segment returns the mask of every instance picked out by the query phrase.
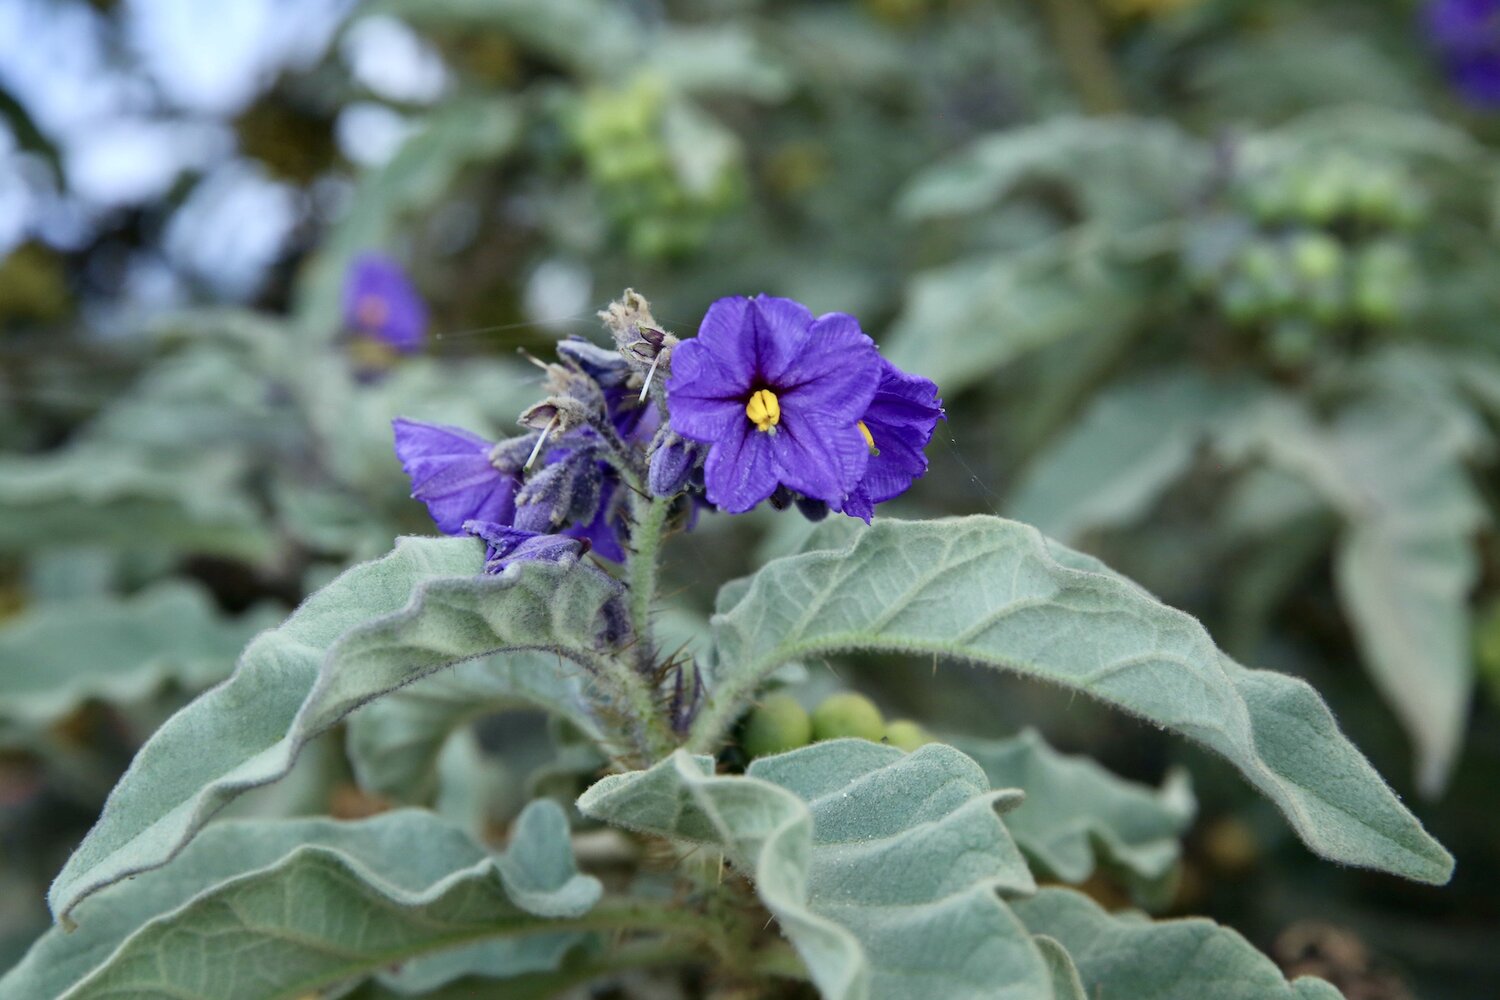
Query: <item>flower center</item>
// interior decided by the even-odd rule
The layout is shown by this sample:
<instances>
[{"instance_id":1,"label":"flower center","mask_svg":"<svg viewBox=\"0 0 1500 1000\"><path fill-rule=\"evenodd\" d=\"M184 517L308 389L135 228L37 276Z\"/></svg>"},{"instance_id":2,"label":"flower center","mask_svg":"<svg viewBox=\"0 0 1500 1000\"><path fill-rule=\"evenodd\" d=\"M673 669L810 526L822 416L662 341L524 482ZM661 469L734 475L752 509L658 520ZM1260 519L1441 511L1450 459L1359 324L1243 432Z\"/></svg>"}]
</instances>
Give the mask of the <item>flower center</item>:
<instances>
[{"instance_id":1,"label":"flower center","mask_svg":"<svg viewBox=\"0 0 1500 1000\"><path fill-rule=\"evenodd\" d=\"M367 294L359 299L356 305L355 314L360 324L367 329L376 329L383 325L389 316L389 309L387 303L379 295Z\"/></svg>"},{"instance_id":2,"label":"flower center","mask_svg":"<svg viewBox=\"0 0 1500 1000\"><path fill-rule=\"evenodd\" d=\"M768 389L760 389L753 393L746 406L746 415L759 431L771 433L779 422L781 412L777 396Z\"/></svg>"},{"instance_id":3,"label":"flower center","mask_svg":"<svg viewBox=\"0 0 1500 1000\"><path fill-rule=\"evenodd\" d=\"M866 443L871 456L878 456L880 452L869 429L864 421L857 421L857 426L863 437Z\"/></svg>"}]
</instances>

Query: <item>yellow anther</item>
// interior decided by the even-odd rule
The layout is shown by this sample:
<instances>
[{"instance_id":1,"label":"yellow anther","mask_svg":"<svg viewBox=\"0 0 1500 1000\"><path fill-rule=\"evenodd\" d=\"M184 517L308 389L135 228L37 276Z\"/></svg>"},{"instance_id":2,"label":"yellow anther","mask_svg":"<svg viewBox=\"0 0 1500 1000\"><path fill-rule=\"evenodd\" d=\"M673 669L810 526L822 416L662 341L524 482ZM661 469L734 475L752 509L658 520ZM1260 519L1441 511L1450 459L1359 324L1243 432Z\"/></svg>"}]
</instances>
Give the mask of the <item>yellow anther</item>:
<instances>
[{"instance_id":1,"label":"yellow anther","mask_svg":"<svg viewBox=\"0 0 1500 1000\"><path fill-rule=\"evenodd\" d=\"M389 315L389 307L387 303L382 297L372 294L368 294L359 298L356 304L355 313L360 324L368 329L377 328L384 324Z\"/></svg>"},{"instance_id":2,"label":"yellow anther","mask_svg":"<svg viewBox=\"0 0 1500 1000\"><path fill-rule=\"evenodd\" d=\"M863 437L872 456L879 455L879 450L870 431L864 421L857 421L857 426Z\"/></svg>"},{"instance_id":3,"label":"yellow anther","mask_svg":"<svg viewBox=\"0 0 1500 1000\"><path fill-rule=\"evenodd\" d=\"M775 394L767 389L760 389L753 393L746 406L746 416L762 432L771 432L779 422L780 414L779 402Z\"/></svg>"}]
</instances>

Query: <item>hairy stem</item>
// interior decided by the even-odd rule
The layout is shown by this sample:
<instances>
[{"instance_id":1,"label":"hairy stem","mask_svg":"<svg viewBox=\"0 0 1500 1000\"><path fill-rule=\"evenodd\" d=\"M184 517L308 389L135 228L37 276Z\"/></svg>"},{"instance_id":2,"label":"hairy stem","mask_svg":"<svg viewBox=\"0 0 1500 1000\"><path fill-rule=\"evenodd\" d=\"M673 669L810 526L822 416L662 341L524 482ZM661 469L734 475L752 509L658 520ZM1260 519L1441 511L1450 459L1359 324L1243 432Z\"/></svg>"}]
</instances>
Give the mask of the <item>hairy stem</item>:
<instances>
[{"instance_id":1,"label":"hairy stem","mask_svg":"<svg viewBox=\"0 0 1500 1000\"><path fill-rule=\"evenodd\" d=\"M1122 113L1128 107L1123 90L1103 40L1103 30L1095 12L1086 0L1044 0L1047 16L1064 65L1075 86L1084 109L1095 116Z\"/></svg>"},{"instance_id":2,"label":"hairy stem","mask_svg":"<svg viewBox=\"0 0 1500 1000\"><path fill-rule=\"evenodd\" d=\"M601 673L603 681L610 686L617 702L629 719L636 750L642 759L636 763L648 765L668 755L676 744L669 721L662 712L651 681L655 668L655 649L650 615L657 587L661 542L671 501L649 497L638 491L631 500L634 514L627 565L629 611L634 635L632 655L611 656Z\"/></svg>"}]
</instances>

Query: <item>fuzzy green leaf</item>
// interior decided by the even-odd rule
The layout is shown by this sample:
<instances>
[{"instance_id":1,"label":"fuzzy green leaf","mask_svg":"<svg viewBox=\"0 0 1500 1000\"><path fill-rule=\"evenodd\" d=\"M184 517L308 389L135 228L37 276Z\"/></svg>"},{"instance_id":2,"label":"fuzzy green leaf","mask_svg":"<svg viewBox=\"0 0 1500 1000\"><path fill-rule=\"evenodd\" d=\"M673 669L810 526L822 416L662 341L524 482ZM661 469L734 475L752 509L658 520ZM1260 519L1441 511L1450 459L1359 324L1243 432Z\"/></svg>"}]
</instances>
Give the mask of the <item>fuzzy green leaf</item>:
<instances>
[{"instance_id":1,"label":"fuzzy green leaf","mask_svg":"<svg viewBox=\"0 0 1500 1000\"><path fill-rule=\"evenodd\" d=\"M1064 756L1048 746L1036 732L1028 730L1009 740L959 740L956 746L982 766L995 788L1020 788L1027 797L1006 819L1007 827L1036 870L1052 878L1075 884L1088 880L1100 864L1121 873L1140 892L1149 893L1171 879L1181 855L1179 839L1190 824L1196 807L1185 772L1173 772L1159 791L1114 776L1090 758Z\"/></svg>"},{"instance_id":2,"label":"fuzzy green leaf","mask_svg":"<svg viewBox=\"0 0 1500 1000\"><path fill-rule=\"evenodd\" d=\"M1262 407L1255 421L1240 428L1228 448L1261 450L1275 465L1303 477L1338 512L1345 525L1336 547L1335 570L1339 594L1352 619L1367 668L1415 745L1419 786L1430 795L1442 790L1461 745L1473 684L1468 596L1479 574L1471 538L1487 517L1464 463L1481 445L1478 431L1449 412L1404 393L1390 393L1346 409L1325 426L1290 400L1273 401Z\"/></svg>"},{"instance_id":3,"label":"fuzzy green leaf","mask_svg":"<svg viewBox=\"0 0 1500 1000\"><path fill-rule=\"evenodd\" d=\"M1243 668L1218 650L1198 621L1161 603L1096 560L1049 541L1027 525L984 516L921 522L880 520L847 548L788 557L764 566L739 602L714 617L716 671L694 741L699 748L714 746L765 678L783 663L860 650L947 657L1013 671L1079 691L1186 736L1224 756L1281 809L1309 848L1332 860L1441 884L1451 876L1452 858L1421 826L1340 731L1329 710L1307 684L1291 677Z\"/></svg>"},{"instance_id":4,"label":"fuzzy green leaf","mask_svg":"<svg viewBox=\"0 0 1500 1000\"><path fill-rule=\"evenodd\" d=\"M1009 506L1015 517L1064 542L1090 530L1127 525L1143 514L1188 467L1215 425L1245 407L1254 394L1245 383L1217 383L1187 371L1114 387L1100 395L1072 429L1032 464Z\"/></svg>"},{"instance_id":5,"label":"fuzzy green leaf","mask_svg":"<svg viewBox=\"0 0 1500 1000\"><path fill-rule=\"evenodd\" d=\"M348 746L351 763L360 786L404 802L426 803L434 790L438 758L450 734L479 717L517 707L537 707L566 719L583 732L598 737L598 728L584 701L585 677L576 665L546 653L519 653L482 659L426 678L363 707L348 722Z\"/></svg>"},{"instance_id":6,"label":"fuzzy green leaf","mask_svg":"<svg viewBox=\"0 0 1500 1000\"><path fill-rule=\"evenodd\" d=\"M41 605L6 623L0 634L0 743L13 731L28 731L60 720L91 698L113 703L137 703L170 683L195 691L227 677L240 650L253 635L275 622L275 615L264 609L234 619L220 614L202 590L185 583L165 583L129 598L99 597Z\"/></svg>"},{"instance_id":7,"label":"fuzzy green leaf","mask_svg":"<svg viewBox=\"0 0 1500 1000\"><path fill-rule=\"evenodd\" d=\"M500 577L481 575L482 545L471 539L408 539L385 558L352 568L309 599L282 626L262 634L246 648L233 677L175 714L143 747L111 795L100 818L54 883L48 898L55 915L63 921L82 898L118 880L163 865L225 804L245 791L286 775L304 745L360 705L443 667L505 649L550 649L572 658L587 659L605 607L616 594L608 578L579 566L525 564Z\"/></svg>"},{"instance_id":8,"label":"fuzzy green leaf","mask_svg":"<svg viewBox=\"0 0 1500 1000\"><path fill-rule=\"evenodd\" d=\"M401 811L352 824L323 820L238 821L214 824L166 867L114 884L80 907L80 927L72 933L53 927L0 983L0 996L41 998L212 997L216 1000L295 998L328 985L347 983L407 962L396 983L430 963L422 980L433 984L467 973L506 975L552 968L583 934L550 926L551 920L582 916L599 900L601 886L575 869L565 815L553 802L538 802L521 815L506 852L492 857L460 831L427 812Z\"/></svg>"},{"instance_id":9,"label":"fuzzy green leaf","mask_svg":"<svg viewBox=\"0 0 1500 1000\"><path fill-rule=\"evenodd\" d=\"M1153 922L1139 914L1110 915L1085 895L1069 889L1044 889L1031 899L1014 904L1015 911L1034 933L1051 938L1064 948L1076 967L1084 996L1141 1000L1315 1000L1339 995L1328 984L1310 978L1288 983L1274 964L1236 932L1201 918Z\"/></svg>"},{"instance_id":10,"label":"fuzzy green leaf","mask_svg":"<svg viewBox=\"0 0 1500 1000\"><path fill-rule=\"evenodd\" d=\"M1041 953L997 895L1032 892L1034 881L995 811L1020 799L1015 792L992 793L983 770L950 746L928 745L911 754L856 740L837 740L756 761L745 776L715 776L711 759L679 753L647 771L605 777L579 800L580 811L618 826L716 847L753 880L758 894L802 956L823 996L832 1000L880 1000L928 996L949 999L1051 998L1051 973Z\"/></svg>"}]
</instances>

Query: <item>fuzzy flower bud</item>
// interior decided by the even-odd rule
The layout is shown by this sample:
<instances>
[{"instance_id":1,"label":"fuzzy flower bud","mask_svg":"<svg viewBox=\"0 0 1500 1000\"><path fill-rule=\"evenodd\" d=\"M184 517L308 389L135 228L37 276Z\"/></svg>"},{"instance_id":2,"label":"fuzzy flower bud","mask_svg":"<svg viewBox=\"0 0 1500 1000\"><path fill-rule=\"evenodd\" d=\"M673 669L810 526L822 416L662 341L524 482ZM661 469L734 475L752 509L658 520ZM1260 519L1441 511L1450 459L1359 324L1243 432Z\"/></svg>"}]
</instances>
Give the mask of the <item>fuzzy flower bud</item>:
<instances>
[{"instance_id":1,"label":"fuzzy flower bud","mask_svg":"<svg viewBox=\"0 0 1500 1000\"><path fill-rule=\"evenodd\" d=\"M691 480L700 456L698 446L668 433L664 440L653 452L650 458L647 485L652 495L665 498L675 496L686 488Z\"/></svg>"}]
</instances>

